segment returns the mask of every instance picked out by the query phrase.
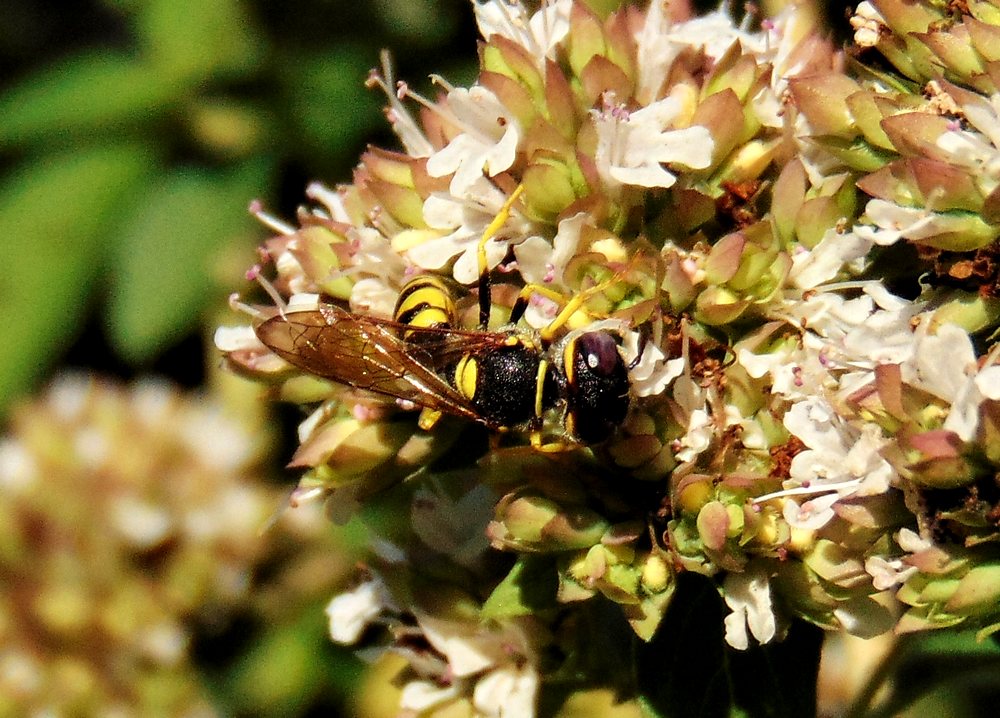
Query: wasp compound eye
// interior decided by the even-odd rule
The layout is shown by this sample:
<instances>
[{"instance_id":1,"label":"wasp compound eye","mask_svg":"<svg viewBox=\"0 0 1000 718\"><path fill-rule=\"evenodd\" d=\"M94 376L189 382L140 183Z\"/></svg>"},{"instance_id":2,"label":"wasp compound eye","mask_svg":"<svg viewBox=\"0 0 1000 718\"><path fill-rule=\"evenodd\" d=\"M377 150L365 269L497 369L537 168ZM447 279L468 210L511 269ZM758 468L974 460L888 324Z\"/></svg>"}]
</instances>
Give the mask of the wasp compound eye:
<instances>
[{"instance_id":1,"label":"wasp compound eye","mask_svg":"<svg viewBox=\"0 0 1000 718\"><path fill-rule=\"evenodd\" d=\"M617 368L622 362L621 356L618 350L617 342L608 334L604 332L593 332L582 335L577 341L578 351L582 355L587 368L593 373L599 376L606 377L613 376Z\"/></svg>"},{"instance_id":2,"label":"wasp compound eye","mask_svg":"<svg viewBox=\"0 0 1000 718\"><path fill-rule=\"evenodd\" d=\"M613 431L625 418L630 404L630 386L627 367L619 351L617 343L612 335L606 332L591 332L582 334L569 342L564 351L564 367L566 380L567 406L566 424L571 433L583 443L596 443L607 439Z\"/></svg>"}]
</instances>

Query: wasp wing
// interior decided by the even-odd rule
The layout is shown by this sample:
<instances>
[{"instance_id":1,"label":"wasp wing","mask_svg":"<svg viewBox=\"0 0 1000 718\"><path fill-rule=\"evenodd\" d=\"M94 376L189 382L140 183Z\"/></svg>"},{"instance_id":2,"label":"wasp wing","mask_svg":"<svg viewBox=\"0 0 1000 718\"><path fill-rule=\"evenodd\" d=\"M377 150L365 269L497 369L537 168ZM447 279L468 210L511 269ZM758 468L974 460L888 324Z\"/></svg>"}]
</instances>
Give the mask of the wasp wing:
<instances>
[{"instance_id":1,"label":"wasp wing","mask_svg":"<svg viewBox=\"0 0 1000 718\"><path fill-rule=\"evenodd\" d=\"M433 349L413 345L401 339L396 330L397 324L364 315L350 313L331 305L324 305L319 310L295 312L273 317L257 327L256 332L261 341L277 354L293 365L310 373L360 389L410 401L424 407L486 423L473 405L416 355L431 357ZM447 342L447 329L439 333L442 342Z\"/></svg>"}]
</instances>

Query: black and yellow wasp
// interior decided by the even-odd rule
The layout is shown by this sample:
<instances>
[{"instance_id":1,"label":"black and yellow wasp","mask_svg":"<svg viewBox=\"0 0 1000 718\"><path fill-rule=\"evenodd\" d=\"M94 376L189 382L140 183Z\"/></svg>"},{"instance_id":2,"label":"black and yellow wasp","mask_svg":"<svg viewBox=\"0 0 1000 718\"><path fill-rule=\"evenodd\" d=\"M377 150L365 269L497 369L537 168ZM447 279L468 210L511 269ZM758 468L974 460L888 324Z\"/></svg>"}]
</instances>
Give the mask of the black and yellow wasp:
<instances>
[{"instance_id":1,"label":"black and yellow wasp","mask_svg":"<svg viewBox=\"0 0 1000 718\"><path fill-rule=\"evenodd\" d=\"M605 441L626 416L630 403L629 369L620 352L618 339L609 331L572 331L556 343L551 336L571 313L582 305L587 293L573 296L550 326L538 331L515 328L533 293L547 290L529 285L520 294L512 309L508 327L497 331L487 330L491 298L484 246L505 221L518 190L487 230L480 243L479 330L456 328L456 305L450 285L437 275L417 275L402 288L392 320L346 311L334 305L322 305L314 310L283 313L264 321L255 331L262 342L290 363L308 372L362 390L406 400L429 411L430 418L443 413L471 419L499 432L518 427L530 428L534 445L542 446L540 431L545 414L561 404L564 408L563 425L570 438L587 445Z\"/></svg>"}]
</instances>

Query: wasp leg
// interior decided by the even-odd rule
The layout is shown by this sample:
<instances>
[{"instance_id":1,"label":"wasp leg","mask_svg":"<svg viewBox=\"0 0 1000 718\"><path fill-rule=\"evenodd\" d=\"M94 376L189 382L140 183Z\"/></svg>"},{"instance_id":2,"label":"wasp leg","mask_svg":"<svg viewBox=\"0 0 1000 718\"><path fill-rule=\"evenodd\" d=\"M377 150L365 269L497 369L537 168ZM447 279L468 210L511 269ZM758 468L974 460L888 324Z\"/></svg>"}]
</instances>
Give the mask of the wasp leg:
<instances>
[{"instance_id":1,"label":"wasp leg","mask_svg":"<svg viewBox=\"0 0 1000 718\"><path fill-rule=\"evenodd\" d=\"M486 245L500 230L509 218L514 204L520 197L524 190L524 185L518 185L505 202L497 214L484 231L477 249L477 259L479 274L479 304L480 328L484 330L488 327L491 304L489 273L486 252Z\"/></svg>"},{"instance_id":2,"label":"wasp leg","mask_svg":"<svg viewBox=\"0 0 1000 718\"><path fill-rule=\"evenodd\" d=\"M511 310L509 322L514 325L522 318L524 313L529 305L531 297L536 294L543 296L556 302L561 305L566 299L565 295L549 287L535 283L528 283L520 291Z\"/></svg>"},{"instance_id":3,"label":"wasp leg","mask_svg":"<svg viewBox=\"0 0 1000 718\"><path fill-rule=\"evenodd\" d=\"M649 331L640 328L635 358L627 365L627 369L631 371L633 369L637 366L650 340Z\"/></svg>"},{"instance_id":4,"label":"wasp leg","mask_svg":"<svg viewBox=\"0 0 1000 718\"><path fill-rule=\"evenodd\" d=\"M573 296L564 306L556 317L540 331L540 339L544 346L550 345L557 331L569 321L572 316L593 296L599 294L615 284L623 275L619 273L596 285Z\"/></svg>"},{"instance_id":5,"label":"wasp leg","mask_svg":"<svg viewBox=\"0 0 1000 718\"><path fill-rule=\"evenodd\" d=\"M542 429L536 429L531 432L530 437L531 445L534 450L545 453L555 453L574 450L579 447L577 443L569 441L551 441L545 442Z\"/></svg>"},{"instance_id":6,"label":"wasp leg","mask_svg":"<svg viewBox=\"0 0 1000 718\"><path fill-rule=\"evenodd\" d=\"M422 409L418 418L418 426L425 431L430 431L442 417L442 412L439 410L431 409L426 407Z\"/></svg>"}]
</instances>

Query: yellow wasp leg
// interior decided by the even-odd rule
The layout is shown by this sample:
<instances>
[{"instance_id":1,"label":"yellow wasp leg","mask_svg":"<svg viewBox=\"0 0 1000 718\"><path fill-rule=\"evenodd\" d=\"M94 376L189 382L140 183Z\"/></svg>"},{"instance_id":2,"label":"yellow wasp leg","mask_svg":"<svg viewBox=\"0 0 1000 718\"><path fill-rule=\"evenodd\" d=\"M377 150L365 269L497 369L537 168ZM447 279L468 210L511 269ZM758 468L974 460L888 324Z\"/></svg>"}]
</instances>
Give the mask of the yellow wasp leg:
<instances>
[{"instance_id":1,"label":"yellow wasp leg","mask_svg":"<svg viewBox=\"0 0 1000 718\"><path fill-rule=\"evenodd\" d=\"M509 218L514 205L524 191L524 185L518 185L504 203L500 210L484 231L477 248L477 259L479 274L479 293L480 327L485 330L488 326L491 303L489 280L489 271L486 252L487 243L497 234Z\"/></svg>"},{"instance_id":2,"label":"yellow wasp leg","mask_svg":"<svg viewBox=\"0 0 1000 718\"><path fill-rule=\"evenodd\" d=\"M430 431L437 423L441 419L442 413L441 411L425 407L422 409L418 419L418 426L425 431Z\"/></svg>"},{"instance_id":3,"label":"yellow wasp leg","mask_svg":"<svg viewBox=\"0 0 1000 718\"><path fill-rule=\"evenodd\" d=\"M546 346L551 343L556 333L591 297L604 291L610 287L622 277L620 273L615 275L587 290L580 292L567 301L556 317L540 331L540 341Z\"/></svg>"},{"instance_id":4,"label":"yellow wasp leg","mask_svg":"<svg viewBox=\"0 0 1000 718\"><path fill-rule=\"evenodd\" d=\"M609 278L584 291L579 292L567 301L556 317L538 333L543 346L548 346L552 341L557 331L570 320L574 313L584 306L590 298L606 290L626 276L639 257L635 257L625 269L616 273ZM550 296L551 289L544 292L537 292L545 296Z\"/></svg>"}]
</instances>

